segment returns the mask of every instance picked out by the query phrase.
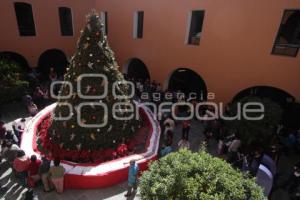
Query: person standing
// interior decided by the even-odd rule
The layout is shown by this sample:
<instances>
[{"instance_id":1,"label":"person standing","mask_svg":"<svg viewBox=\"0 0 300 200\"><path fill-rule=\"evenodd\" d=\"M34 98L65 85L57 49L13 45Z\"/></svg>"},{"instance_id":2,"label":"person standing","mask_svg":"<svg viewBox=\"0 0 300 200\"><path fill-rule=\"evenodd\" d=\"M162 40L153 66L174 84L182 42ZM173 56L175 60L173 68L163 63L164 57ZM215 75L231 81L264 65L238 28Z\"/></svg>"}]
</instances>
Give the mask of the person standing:
<instances>
[{"instance_id":1,"label":"person standing","mask_svg":"<svg viewBox=\"0 0 300 200\"><path fill-rule=\"evenodd\" d=\"M19 146L16 146L18 145L12 143L11 141L7 141L5 145L6 147L2 149L2 150L1 154L3 158L5 158L8 163L12 166L15 158L16 158L17 154L20 150Z\"/></svg>"},{"instance_id":2,"label":"person standing","mask_svg":"<svg viewBox=\"0 0 300 200\"><path fill-rule=\"evenodd\" d=\"M130 163L128 175L128 189L126 195L125 193L125 197L128 197L132 195L132 188L135 191L137 188L137 178L139 169L137 164L135 160L131 160Z\"/></svg>"},{"instance_id":3,"label":"person standing","mask_svg":"<svg viewBox=\"0 0 300 200\"><path fill-rule=\"evenodd\" d=\"M50 177L55 188L58 194L59 193L63 193L64 179L64 175L65 171L64 167L60 165L60 160L54 160L54 166L50 167L49 174Z\"/></svg>"},{"instance_id":4,"label":"person standing","mask_svg":"<svg viewBox=\"0 0 300 200\"><path fill-rule=\"evenodd\" d=\"M25 186L27 185L26 178L27 180L28 173L27 173L30 162L30 161L29 157L26 156L24 151L23 150L19 150L21 151L18 151L17 156L14 161L13 164L13 168L16 172L19 179L22 185Z\"/></svg>"},{"instance_id":5,"label":"person standing","mask_svg":"<svg viewBox=\"0 0 300 200\"><path fill-rule=\"evenodd\" d=\"M22 134L25 128L26 119L24 118L20 118L18 119L14 121L13 120L12 126L14 133L19 140L19 142L20 142Z\"/></svg>"},{"instance_id":6,"label":"person standing","mask_svg":"<svg viewBox=\"0 0 300 200\"><path fill-rule=\"evenodd\" d=\"M175 122L169 115L164 121L164 126L165 126L169 125L170 129L172 130L170 131L174 131L175 127Z\"/></svg>"},{"instance_id":7,"label":"person standing","mask_svg":"<svg viewBox=\"0 0 300 200\"><path fill-rule=\"evenodd\" d=\"M183 120L182 127L182 138L186 138L187 141L189 137L190 126L191 128L191 122L189 120L185 120L184 122Z\"/></svg>"},{"instance_id":8,"label":"person standing","mask_svg":"<svg viewBox=\"0 0 300 200\"><path fill-rule=\"evenodd\" d=\"M41 160L37 159L36 155L32 155L30 159L30 163L28 169L28 184L30 187L34 187L36 182L38 182L40 179L40 175L38 173L39 168L41 164Z\"/></svg>"},{"instance_id":9,"label":"person standing","mask_svg":"<svg viewBox=\"0 0 300 200\"><path fill-rule=\"evenodd\" d=\"M50 192L51 188L51 184L49 178L50 161L45 157L42 157L41 160L42 162L40 166L39 167L39 172L44 188L44 192Z\"/></svg>"}]
</instances>

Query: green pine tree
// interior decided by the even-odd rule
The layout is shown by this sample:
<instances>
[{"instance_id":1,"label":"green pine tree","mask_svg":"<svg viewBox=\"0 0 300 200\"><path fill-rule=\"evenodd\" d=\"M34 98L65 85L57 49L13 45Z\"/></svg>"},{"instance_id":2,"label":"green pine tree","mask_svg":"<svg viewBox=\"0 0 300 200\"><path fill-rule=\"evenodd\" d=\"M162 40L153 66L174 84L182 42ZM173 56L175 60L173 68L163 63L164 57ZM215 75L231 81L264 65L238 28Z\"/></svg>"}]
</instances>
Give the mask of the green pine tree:
<instances>
[{"instance_id":1,"label":"green pine tree","mask_svg":"<svg viewBox=\"0 0 300 200\"><path fill-rule=\"evenodd\" d=\"M112 87L114 82L120 82L124 80L123 75L119 72L117 64L114 57L114 54L110 48L103 30L103 25L100 20L99 16L96 12L92 12L88 17L87 25L83 31L77 45L78 45L75 55L71 58L70 65L65 76L65 81L72 83L73 89L72 94L70 98L65 99L61 98L69 94L70 87L66 84L62 85L61 89L59 93L60 97L56 108L53 114L57 117L63 117L68 116L70 112L68 107L63 103L68 103L72 105L72 119L61 121L53 119L51 126L48 131L51 140L62 148L68 150L89 150L91 151L108 148L114 148L125 139L131 139L141 125L141 121L136 119L121 121L117 119L113 116L112 109L113 105L119 102L130 103L134 106L132 99L126 98L125 99L115 98L112 92ZM87 103L87 106L83 106L81 110L81 123L86 124L102 124L107 118L108 124L103 127L89 128L80 126L77 122L77 117L79 113L78 106L81 103ZM83 95L96 96L103 94L105 86L108 85L108 95L104 98L88 99L80 98L77 83L81 80L81 92ZM118 95L128 95L130 93L128 84L119 84L116 91ZM107 78L107 82L102 78L89 77L80 79L81 74L104 74ZM133 113L125 109L126 105L119 108L118 116L129 116ZM108 108L108 114L105 113L103 108L92 103L104 103Z\"/></svg>"}]
</instances>

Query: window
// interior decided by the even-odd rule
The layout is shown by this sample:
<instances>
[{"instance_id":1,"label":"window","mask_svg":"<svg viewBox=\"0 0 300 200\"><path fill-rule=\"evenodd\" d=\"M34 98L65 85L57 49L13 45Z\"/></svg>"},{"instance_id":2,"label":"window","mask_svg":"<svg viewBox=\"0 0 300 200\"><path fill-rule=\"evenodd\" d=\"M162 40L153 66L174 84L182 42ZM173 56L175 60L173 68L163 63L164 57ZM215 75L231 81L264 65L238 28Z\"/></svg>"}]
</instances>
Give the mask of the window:
<instances>
[{"instance_id":1,"label":"window","mask_svg":"<svg viewBox=\"0 0 300 200\"><path fill-rule=\"evenodd\" d=\"M134 13L134 25L133 29L134 27L133 36L135 38L142 38L143 36L143 28L144 12L142 11L138 11Z\"/></svg>"},{"instance_id":2,"label":"window","mask_svg":"<svg viewBox=\"0 0 300 200\"><path fill-rule=\"evenodd\" d=\"M100 14L102 21L104 24L104 31L107 36L108 32L108 15L106 11L102 11Z\"/></svg>"},{"instance_id":3,"label":"window","mask_svg":"<svg viewBox=\"0 0 300 200\"><path fill-rule=\"evenodd\" d=\"M64 36L73 36L73 29L72 14L71 9L66 7L60 7L59 10L60 23L61 35Z\"/></svg>"},{"instance_id":4,"label":"window","mask_svg":"<svg viewBox=\"0 0 300 200\"><path fill-rule=\"evenodd\" d=\"M300 46L300 10L285 10L282 19L280 27L273 47L272 54L291 56L296 57Z\"/></svg>"},{"instance_id":5,"label":"window","mask_svg":"<svg viewBox=\"0 0 300 200\"><path fill-rule=\"evenodd\" d=\"M32 7L30 4L18 2L16 3L14 3L14 5L16 16L20 36L35 36L36 34L35 26L34 21L32 9Z\"/></svg>"},{"instance_id":6,"label":"window","mask_svg":"<svg viewBox=\"0 0 300 200\"><path fill-rule=\"evenodd\" d=\"M189 20L188 34L187 43L193 45L199 45L201 36L203 23L204 17L204 11L200 11L198 10L196 11L192 11L190 15Z\"/></svg>"}]
</instances>

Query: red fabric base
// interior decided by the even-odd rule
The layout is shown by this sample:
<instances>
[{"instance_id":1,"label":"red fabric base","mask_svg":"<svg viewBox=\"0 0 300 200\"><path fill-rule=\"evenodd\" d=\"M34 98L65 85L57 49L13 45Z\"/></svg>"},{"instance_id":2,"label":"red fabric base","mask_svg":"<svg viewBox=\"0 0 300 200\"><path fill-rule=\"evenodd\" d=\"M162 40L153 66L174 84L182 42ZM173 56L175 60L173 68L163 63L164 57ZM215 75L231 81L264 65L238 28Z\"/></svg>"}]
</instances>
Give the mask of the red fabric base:
<instances>
[{"instance_id":1,"label":"red fabric base","mask_svg":"<svg viewBox=\"0 0 300 200\"><path fill-rule=\"evenodd\" d=\"M138 158L137 162L139 166L140 172L147 170L149 162L157 159L160 131L159 125L153 118L153 114L145 106L141 106L139 110L141 115L145 121L149 130L149 136L146 142L146 152L140 154L136 154L97 164L79 163L77 164L62 160L61 162L67 170L64 180L64 187L67 189L91 189L107 187L123 182L127 180L129 165L128 160ZM28 123L28 127L25 128L22 141L21 146L29 156L34 153L38 156L42 155L38 150L36 141L37 137L38 128L37 128L55 107L53 104L41 112Z\"/></svg>"}]
</instances>

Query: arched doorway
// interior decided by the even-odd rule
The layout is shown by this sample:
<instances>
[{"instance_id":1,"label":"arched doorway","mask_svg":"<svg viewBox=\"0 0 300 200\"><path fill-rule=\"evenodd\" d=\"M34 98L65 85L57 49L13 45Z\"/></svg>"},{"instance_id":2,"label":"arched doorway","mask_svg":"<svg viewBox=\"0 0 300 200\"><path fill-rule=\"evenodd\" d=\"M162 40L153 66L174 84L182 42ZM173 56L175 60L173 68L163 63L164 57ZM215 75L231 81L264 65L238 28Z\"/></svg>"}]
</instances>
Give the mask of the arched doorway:
<instances>
[{"instance_id":1,"label":"arched doorway","mask_svg":"<svg viewBox=\"0 0 300 200\"><path fill-rule=\"evenodd\" d=\"M255 86L243 90L238 93L233 99L232 101L237 101L242 98L248 96L255 96L264 98L268 98L277 103L283 107L285 107L290 103L295 101L295 98L291 95L285 91L278 88L267 86Z\"/></svg>"},{"instance_id":2,"label":"arched doorway","mask_svg":"<svg viewBox=\"0 0 300 200\"><path fill-rule=\"evenodd\" d=\"M254 96L264 98L268 98L275 102L281 106L283 110L282 121L286 128L293 129L300 129L300 105L299 103L295 103L295 97L283 90L278 88L267 86L255 86L243 90L236 95L233 99L232 101L234 102L238 101L242 98L248 96Z\"/></svg>"},{"instance_id":3,"label":"arched doorway","mask_svg":"<svg viewBox=\"0 0 300 200\"><path fill-rule=\"evenodd\" d=\"M127 78L137 80L142 80L142 82L143 82L148 79L150 80L150 74L147 67L144 63L144 62L137 58L132 58L127 61L123 69L123 73L126 74Z\"/></svg>"},{"instance_id":4,"label":"arched doorway","mask_svg":"<svg viewBox=\"0 0 300 200\"><path fill-rule=\"evenodd\" d=\"M191 93L196 93L196 98L201 101L206 100L207 96L207 87L205 82L200 75L193 71L193 70L186 68L178 68L171 74L168 81L167 82L167 87L166 87L169 91L173 91L176 92L180 90L182 92L188 97Z\"/></svg>"},{"instance_id":5,"label":"arched doorway","mask_svg":"<svg viewBox=\"0 0 300 200\"><path fill-rule=\"evenodd\" d=\"M21 55L17 53L13 52L0 52L0 59L6 59L10 61L14 61L17 65L21 67L21 68L24 73L28 73L30 70L30 68L26 59Z\"/></svg>"},{"instance_id":6,"label":"arched doorway","mask_svg":"<svg viewBox=\"0 0 300 200\"><path fill-rule=\"evenodd\" d=\"M50 70L50 68L54 68L58 76L62 76L65 73L68 62L67 58L63 51L56 49L50 49L41 54L40 58L39 56L38 67L38 71L42 74L43 78L47 78L49 74Z\"/></svg>"}]
</instances>

